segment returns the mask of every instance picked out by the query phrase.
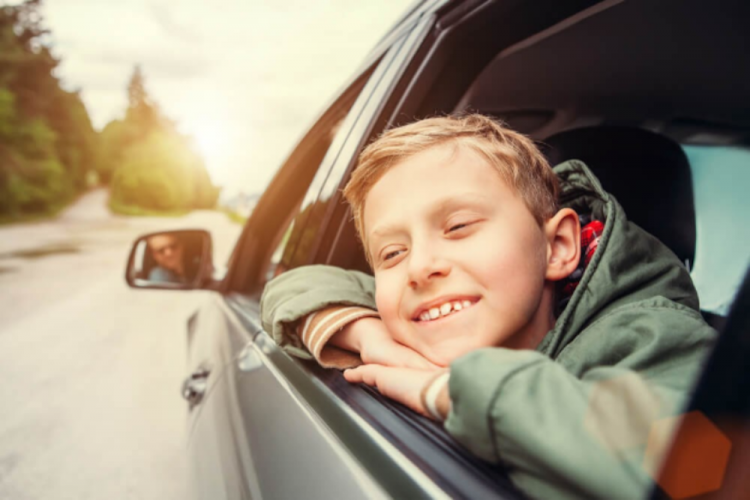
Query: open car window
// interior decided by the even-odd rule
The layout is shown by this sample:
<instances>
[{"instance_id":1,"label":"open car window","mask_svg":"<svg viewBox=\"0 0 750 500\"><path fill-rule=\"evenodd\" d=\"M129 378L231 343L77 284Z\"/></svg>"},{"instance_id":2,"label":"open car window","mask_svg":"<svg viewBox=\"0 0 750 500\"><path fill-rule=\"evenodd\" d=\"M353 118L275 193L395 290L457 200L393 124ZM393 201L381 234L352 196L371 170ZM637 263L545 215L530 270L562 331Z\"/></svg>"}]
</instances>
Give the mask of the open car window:
<instances>
[{"instance_id":1,"label":"open car window","mask_svg":"<svg viewBox=\"0 0 750 500\"><path fill-rule=\"evenodd\" d=\"M750 262L750 225L747 221L747 215L750 211L750 201L747 196L747 188L750 184L750 148L739 146L684 145L684 149L689 159L692 172L695 201L697 238L696 245L696 257L691 274L699 295L702 310L721 316L727 315L742 282L742 278Z\"/></svg>"},{"instance_id":2,"label":"open car window","mask_svg":"<svg viewBox=\"0 0 750 500\"><path fill-rule=\"evenodd\" d=\"M250 217L230 262L231 270L223 285L226 292L235 291L252 296L260 294L266 282L286 269L281 262L285 253L292 251L298 242L294 237L294 228L303 227L309 213L308 204L315 199L346 136L348 122L358 113L357 102L361 100L363 92L382 59L378 57L371 65L353 79L327 109L293 150L261 197Z\"/></svg>"}]
</instances>

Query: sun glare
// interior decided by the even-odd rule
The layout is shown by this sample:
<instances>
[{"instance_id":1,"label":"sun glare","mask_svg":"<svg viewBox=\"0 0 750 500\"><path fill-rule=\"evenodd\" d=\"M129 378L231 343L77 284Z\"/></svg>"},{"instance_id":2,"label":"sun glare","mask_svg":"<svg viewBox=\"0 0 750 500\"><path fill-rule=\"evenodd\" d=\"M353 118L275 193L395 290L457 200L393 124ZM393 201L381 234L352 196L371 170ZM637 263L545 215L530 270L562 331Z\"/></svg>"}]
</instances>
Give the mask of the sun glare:
<instances>
[{"instance_id":1,"label":"sun glare","mask_svg":"<svg viewBox=\"0 0 750 500\"><path fill-rule=\"evenodd\" d=\"M225 172L228 157L232 157L228 150L232 149L226 128L221 120L213 120L209 119L201 121L194 121L189 119L184 121L185 125L183 129L186 134L190 136L194 147L203 158L206 167L210 173L213 180L221 183Z\"/></svg>"},{"instance_id":2,"label":"sun glare","mask_svg":"<svg viewBox=\"0 0 750 500\"><path fill-rule=\"evenodd\" d=\"M194 138L196 146L208 162L214 159L221 155L222 150L225 145L225 134L222 128L215 123L206 123L198 126L193 129L192 134Z\"/></svg>"}]
</instances>

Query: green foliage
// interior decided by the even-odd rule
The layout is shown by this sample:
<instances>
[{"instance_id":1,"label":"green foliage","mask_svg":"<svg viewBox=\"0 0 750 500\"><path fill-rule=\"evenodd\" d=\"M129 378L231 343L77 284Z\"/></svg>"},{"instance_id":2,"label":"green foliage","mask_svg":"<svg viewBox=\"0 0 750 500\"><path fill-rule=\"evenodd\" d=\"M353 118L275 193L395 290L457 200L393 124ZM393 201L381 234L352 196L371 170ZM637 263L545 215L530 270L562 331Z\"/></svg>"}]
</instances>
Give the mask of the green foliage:
<instances>
[{"instance_id":1,"label":"green foliage","mask_svg":"<svg viewBox=\"0 0 750 500\"><path fill-rule=\"evenodd\" d=\"M106 184L109 184L117 167L122 161L122 156L127 148L139 139L140 135L139 131L134 127L121 120L113 120L105 126L100 135L100 146L97 164L97 168L101 181Z\"/></svg>"},{"instance_id":2,"label":"green foliage","mask_svg":"<svg viewBox=\"0 0 750 500\"><path fill-rule=\"evenodd\" d=\"M49 213L56 210L86 186L86 180L94 166L99 141L78 93L64 91L53 74L58 62L51 54L44 41L48 31L43 28L40 12L41 0L28 0L22 4L0 7L0 215L4 218Z\"/></svg>"},{"instance_id":3,"label":"green foliage","mask_svg":"<svg viewBox=\"0 0 750 500\"><path fill-rule=\"evenodd\" d=\"M140 130L147 132L152 131L153 129L169 125L166 120L161 114L158 107L152 100L148 94L145 87L145 79L139 65L136 65L133 73L127 87L128 101L128 106L126 114L126 121L132 124Z\"/></svg>"},{"instance_id":4,"label":"green foliage","mask_svg":"<svg viewBox=\"0 0 750 500\"><path fill-rule=\"evenodd\" d=\"M124 205L114 200L110 199L109 203L109 207L112 212L122 215L133 216L147 216L170 217L181 217L188 213L191 210L185 209L171 210L171 211L147 209L133 205ZM0 223L2 223L1 218Z\"/></svg>"},{"instance_id":5,"label":"green foliage","mask_svg":"<svg viewBox=\"0 0 750 500\"><path fill-rule=\"evenodd\" d=\"M121 161L114 174L111 185L111 198L114 206L137 206L148 210L167 211L196 208L214 208L219 191L211 183L200 156L189 148L186 138L173 131L153 131L148 137L131 145L123 152Z\"/></svg>"},{"instance_id":6,"label":"green foliage","mask_svg":"<svg viewBox=\"0 0 750 500\"><path fill-rule=\"evenodd\" d=\"M225 208L221 208L220 211L224 213L228 218L231 221L237 224L244 226L247 222L248 218L233 211L229 209ZM279 245L283 247L283 243Z\"/></svg>"},{"instance_id":7,"label":"green foliage","mask_svg":"<svg viewBox=\"0 0 750 500\"><path fill-rule=\"evenodd\" d=\"M63 165L56 156L55 145L57 137L54 131L41 119L28 120L23 118L15 109L13 94L6 89L0 89L0 213L12 215L46 212L54 208L63 200L69 199L73 191Z\"/></svg>"},{"instance_id":8,"label":"green foliage","mask_svg":"<svg viewBox=\"0 0 750 500\"><path fill-rule=\"evenodd\" d=\"M124 120L115 120L106 125L101 135L100 176L104 179L111 179L111 206L114 210L131 213L135 207L151 212L181 210L199 208L214 208L220 190L213 186L202 159L192 148L189 139L176 131L173 123L164 117L148 95L141 69L136 66L128 87L129 104Z\"/></svg>"},{"instance_id":9,"label":"green foliage","mask_svg":"<svg viewBox=\"0 0 750 500\"><path fill-rule=\"evenodd\" d=\"M164 117L147 92L143 74L137 66L127 87L128 103L124 119L111 121L100 134L95 133L86 109L78 93L64 90L53 73L59 62L51 53L47 45L49 32L42 25L41 0L28 0L17 5L0 5L0 220L24 219L35 214L51 213L96 182L111 184L111 204L116 210L133 213L171 212L197 208L213 208L218 197L218 189L213 186L200 156L192 150L189 140L177 132L174 123Z\"/></svg>"}]
</instances>

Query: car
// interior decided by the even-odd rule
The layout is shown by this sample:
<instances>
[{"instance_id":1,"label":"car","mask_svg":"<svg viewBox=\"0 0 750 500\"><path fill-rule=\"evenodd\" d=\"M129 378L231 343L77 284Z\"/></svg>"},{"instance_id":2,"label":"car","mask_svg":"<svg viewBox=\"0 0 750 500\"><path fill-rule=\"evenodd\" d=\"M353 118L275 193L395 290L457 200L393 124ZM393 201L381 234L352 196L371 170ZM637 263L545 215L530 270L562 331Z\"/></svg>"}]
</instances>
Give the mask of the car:
<instances>
[{"instance_id":1,"label":"car","mask_svg":"<svg viewBox=\"0 0 750 500\"><path fill-rule=\"evenodd\" d=\"M623 205L630 218L662 240L692 272L706 320L722 333L688 409L702 412L728 433L722 422L748 425L748 373L750 293L746 269L750 260L750 230L747 192L750 185L750 68L746 61L750 40L745 24L750 17L750 4L744 1L652 0L426 0L417 2L381 40L357 72L315 122L278 171L246 223L221 279L212 276L210 233L174 233L192 240L201 261L190 278L178 283L150 282L147 277L148 241L154 234L142 236L134 245L125 276L131 287L214 291L188 322L188 370L182 393L188 406L191 477L198 498L523 498L502 467L483 462L458 445L442 427L365 387L347 384L340 373L291 356L279 348L261 326L259 302L266 281L298 266L320 263L371 273L341 192L363 147L387 128L430 116L473 111L490 115L538 141L552 162L573 158L583 159ZM742 454L747 451L747 439L734 441L724 478L725 494L742 482ZM668 487L654 487L654 498L666 498ZM674 464L684 452L674 448L669 460Z\"/></svg>"}]
</instances>

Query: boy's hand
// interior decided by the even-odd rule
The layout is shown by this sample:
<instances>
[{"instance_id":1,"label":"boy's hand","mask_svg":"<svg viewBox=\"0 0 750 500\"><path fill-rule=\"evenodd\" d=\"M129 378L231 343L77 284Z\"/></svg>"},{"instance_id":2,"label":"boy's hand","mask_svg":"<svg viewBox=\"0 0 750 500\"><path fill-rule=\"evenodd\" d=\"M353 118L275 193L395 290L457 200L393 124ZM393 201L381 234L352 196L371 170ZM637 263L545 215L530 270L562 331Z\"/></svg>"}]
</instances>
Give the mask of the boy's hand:
<instances>
[{"instance_id":1,"label":"boy's hand","mask_svg":"<svg viewBox=\"0 0 750 500\"><path fill-rule=\"evenodd\" d=\"M395 367L413 368L425 370L437 369L438 367L413 350L393 340L390 334L381 320L377 318L362 318L349 324L340 332L330 339L333 344L358 352L363 362L367 364L374 364Z\"/></svg>"},{"instance_id":2,"label":"boy's hand","mask_svg":"<svg viewBox=\"0 0 750 500\"><path fill-rule=\"evenodd\" d=\"M426 385L435 379L437 370L420 370L408 368L397 368L373 364L368 364L344 371L344 376L347 381L353 383L363 383L377 388L380 393L387 397L395 400L423 415L431 417L424 407L421 399L422 391ZM443 403L440 409L443 415L447 414L450 402L446 386L439 398Z\"/></svg>"}]
</instances>

